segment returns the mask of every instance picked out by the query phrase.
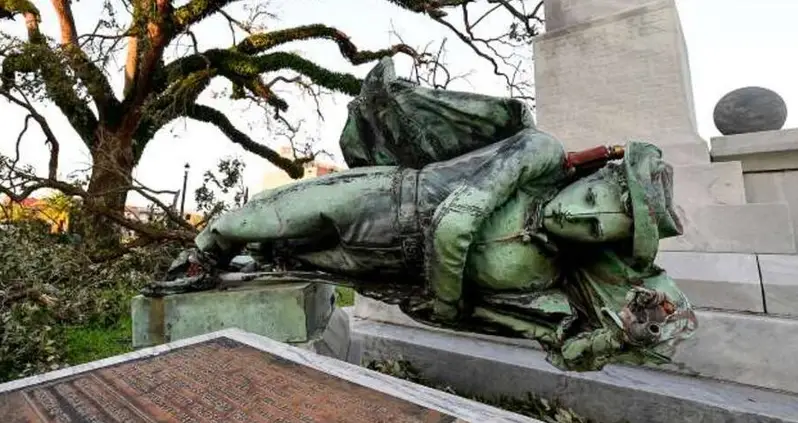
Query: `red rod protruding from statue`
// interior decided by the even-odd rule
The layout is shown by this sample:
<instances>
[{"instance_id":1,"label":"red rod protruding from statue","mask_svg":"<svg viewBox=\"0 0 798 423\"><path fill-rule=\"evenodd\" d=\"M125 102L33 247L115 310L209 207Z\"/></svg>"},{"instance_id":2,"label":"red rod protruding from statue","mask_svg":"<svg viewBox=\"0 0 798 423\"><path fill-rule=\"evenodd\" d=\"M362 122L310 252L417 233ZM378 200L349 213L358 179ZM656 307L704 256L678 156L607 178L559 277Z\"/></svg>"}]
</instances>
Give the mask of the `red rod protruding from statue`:
<instances>
[{"instance_id":1,"label":"red rod protruding from statue","mask_svg":"<svg viewBox=\"0 0 798 423\"><path fill-rule=\"evenodd\" d=\"M601 146L590 149L577 152L568 152L566 158L566 167L572 169L590 169L603 167L609 161L622 159L624 155L624 147L615 145L613 146Z\"/></svg>"}]
</instances>

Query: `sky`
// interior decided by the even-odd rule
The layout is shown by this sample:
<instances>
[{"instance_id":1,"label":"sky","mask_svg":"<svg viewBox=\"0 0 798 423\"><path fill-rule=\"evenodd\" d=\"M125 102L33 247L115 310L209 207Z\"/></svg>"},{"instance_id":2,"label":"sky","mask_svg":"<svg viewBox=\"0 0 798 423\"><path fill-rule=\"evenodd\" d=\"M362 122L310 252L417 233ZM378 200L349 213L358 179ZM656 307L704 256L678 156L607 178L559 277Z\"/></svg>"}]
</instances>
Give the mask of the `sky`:
<instances>
[{"instance_id":1,"label":"sky","mask_svg":"<svg viewBox=\"0 0 798 423\"><path fill-rule=\"evenodd\" d=\"M793 20L798 14L798 0L676 0L687 44L699 134L706 140L719 135L712 120L713 105L727 92L744 86L757 85L774 90L784 98L789 110L798 103L798 63L795 52L798 47L798 27ZM361 49L378 49L398 41L395 34L400 34L403 41L412 46L420 46L447 38L447 63L451 69L471 73L467 79L453 84L451 88L495 95L505 95L502 81L491 74L486 62L481 61L445 29L424 17L404 11L384 0L274 0L272 9L279 18L270 22L270 30L314 23L323 23L344 30ZM202 184L202 173L224 157L240 157L246 162L245 182L253 192L259 190L263 174L273 168L265 160L246 152L230 142L212 126L181 119L163 129L148 146L134 176L142 183L154 189L177 190L181 188L185 163L191 164L188 181L187 209L194 208L193 190ZM330 152L336 162L341 163L338 137L346 119L346 104L350 99L343 95L325 96L322 102L324 121L319 120L310 99L288 95L290 108L287 116L293 121L303 120L303 135L316 140L316 147ZM214 99L210 91L201 97L201 102L215 106L227 114L231 121L257 141L276 148L284 142L271 131L263 111L225 100ZM51 106L41 105L41 109L61 142L60 177L90 166L89 152L63 117ZM362 78L373 64L354 67L342 59L336 46L331 42L293 43L287 48L334 70L348 71ZM22 128L25 114L19 109L0 100L0 118L4 128L0 136L0 154L13 155L17 135ZM30 130L20 148L22 161L44 172L48 155L41 133ZM217 19L202 23L196 30L201 48L229 46L231 41L226 23ZM88 32L97 22L100 1L73 3L79 31ZM43 31L57 37L58 31L50 3L41 1ZM25 28L20 20L0 22L0 30L19 34ZM122 75L113 64L109 69L114 87L121 89ZM399 58L396 69L400 76L408 76L409 62ZM788 113L787 127L796 127L798 113ZM130 194L129 204L143 205L144 199ZM213 84L213 93L228 87L222 82ZM528 71L531 76L533 62L528 62Z\"/></svg>"}]
</instances>

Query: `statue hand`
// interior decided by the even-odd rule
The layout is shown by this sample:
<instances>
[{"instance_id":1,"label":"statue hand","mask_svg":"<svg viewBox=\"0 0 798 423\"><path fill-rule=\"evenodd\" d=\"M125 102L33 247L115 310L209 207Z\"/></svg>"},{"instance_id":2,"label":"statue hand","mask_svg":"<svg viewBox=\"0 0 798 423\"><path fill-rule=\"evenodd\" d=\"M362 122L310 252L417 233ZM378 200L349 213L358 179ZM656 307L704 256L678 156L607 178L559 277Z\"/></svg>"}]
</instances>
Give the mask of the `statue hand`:
<instances>
[{"instance_id":1,"label":"statue hand","mask_svg":"<svg viewBox=\"0 0 798 423\"><path fill-rule=\"evenodd\" d=\"M206 254L194 248L182 251L176 259L171 264L167 272L166 280L174 280L187 277L193 277L211 273L216 263Z\"/></svg>"},{"instance_id":2,"label":"statue hand","mask_svg":"<svg viewBox=\"0 0 798 423\"><path fill-rule=\"evenodd\" d=\"M450 321L455 320L459 317L459 308L455 305L449 304L440 300L436 299L432 301L432 308L433 316L438 319L446 321Z\"/></svg>"}]
</instances>

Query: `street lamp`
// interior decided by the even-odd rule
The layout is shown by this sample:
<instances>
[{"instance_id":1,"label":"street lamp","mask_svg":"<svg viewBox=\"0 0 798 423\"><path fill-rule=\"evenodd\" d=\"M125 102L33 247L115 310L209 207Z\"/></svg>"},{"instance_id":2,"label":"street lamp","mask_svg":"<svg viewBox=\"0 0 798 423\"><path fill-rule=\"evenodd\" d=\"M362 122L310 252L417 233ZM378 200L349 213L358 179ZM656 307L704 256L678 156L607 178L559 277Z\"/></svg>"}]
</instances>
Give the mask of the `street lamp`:
<instances>
[{"instance_id":1,"label":"street lamp","mask_svg":"<svg viewBox=\"0 0 798 423\"><path fill-rule=\"evenodd\" d=\"M186 163L184 167L184 171L183 184L181 195L181 200L180 213L182 217L184 214L184 210L186 194L187 184L187 180L190 167L189 163Z\"/></svg>"}]
</instances>

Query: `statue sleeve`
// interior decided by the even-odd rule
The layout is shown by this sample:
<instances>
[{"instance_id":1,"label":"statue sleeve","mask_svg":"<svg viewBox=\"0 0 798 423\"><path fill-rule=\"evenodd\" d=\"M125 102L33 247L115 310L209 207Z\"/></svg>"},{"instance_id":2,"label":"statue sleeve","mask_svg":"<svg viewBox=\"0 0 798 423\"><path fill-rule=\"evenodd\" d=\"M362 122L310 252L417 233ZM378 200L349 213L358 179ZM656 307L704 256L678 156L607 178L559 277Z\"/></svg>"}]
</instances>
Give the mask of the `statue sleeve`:
<instances>
[{"instance_id":1,"label":"statue sleeve","mask_svg":"<svg viewBox=\"0 0 798 423\"><path fill-rule=\"evenodd\" d=\"M548 360L558 368L571 371L593 371L600 370L607 364L614 362L617 356L621 354L624 345L622 335L619 331L609 328L602 328L591 331L581 333L565 340L560 348L548 349Z\"/></svg>"},{"instance_id":2,"label":"statue sleeve","mask_svg":"<svg viewBox=\"0 0 798 423\"><path fill-rule=\"evenodd\" d=\"M551 174L562 171L565 163L565 152L561 143L546 134L534 131L522 131L505 141L493 157L481 166L437 207L431 223L432 236L427 238L427 278L436 300L456 307L461 300L463 272L469 248L476 232L487 217L505 202L522 186L538 183L551 183Z\"/></svg>"}]
</instances>

